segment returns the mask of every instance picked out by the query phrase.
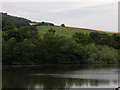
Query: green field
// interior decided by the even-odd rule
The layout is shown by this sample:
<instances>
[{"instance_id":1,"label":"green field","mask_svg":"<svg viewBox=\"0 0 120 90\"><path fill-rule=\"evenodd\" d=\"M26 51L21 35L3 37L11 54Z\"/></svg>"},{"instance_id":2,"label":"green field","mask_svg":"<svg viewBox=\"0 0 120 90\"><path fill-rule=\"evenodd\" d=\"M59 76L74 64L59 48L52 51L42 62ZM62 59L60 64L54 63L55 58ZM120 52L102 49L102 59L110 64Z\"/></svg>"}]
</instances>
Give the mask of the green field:
<instances>
[{"instance_id":1,"label":"green field","mask_svg":"<svg viewBox=\"0 0 120 90\"><path fill-rule=\"evenodd\" d=\"M37 26L39 34L42 35L46 33L46 31L47 33L50 28L51 28L56 31L55 33L61 36L69 37L73 37L71 36L77 32L86 33L86 34L91 32L95 32L94 31L88 30L86 30L75 28L64 27L58 26Z\"/></svg>"},{"instance_id":2,"label":"green field","mask_svg":"<svg viewBox=\"0 0 120 90\"><path fill-rule=\"evenodd\" d=\"M85 29L75 28L68 27L54 26L37 26L38 31L39 35L44 35L47 31L48 33L48 30L52 28L52 29L56 31L55 33L61 36L64 36L70 38L68 37L72 37L72 35L73 35L77 32L84 33L85 34L89 34L91 32L96 32L94 31ZM104 32L106 33L110 35L112 35L116 33ZM99 31L98 30L98 32L99 32Z\"/></svg>"}]
</instances>

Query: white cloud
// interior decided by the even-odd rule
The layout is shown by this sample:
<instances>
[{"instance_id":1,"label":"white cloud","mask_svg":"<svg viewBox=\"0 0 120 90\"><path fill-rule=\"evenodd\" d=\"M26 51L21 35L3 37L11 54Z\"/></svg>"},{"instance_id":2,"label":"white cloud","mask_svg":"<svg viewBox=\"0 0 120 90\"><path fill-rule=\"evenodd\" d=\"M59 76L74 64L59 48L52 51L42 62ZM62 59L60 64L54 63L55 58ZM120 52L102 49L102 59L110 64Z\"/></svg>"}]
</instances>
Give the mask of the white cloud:
<instances>
[{"instance_id":1,"label":"white cloud","mask_svg":"<svg viewBox=\"0 0 120 90\"><path fill-rule=\"evenodd\" d=\"M89 2L87 1L92 2L118 2L120 0L0 0L3 2Z\"/></svg>"},{"instance_id":2,"label":"white cloud","mask_svg":"<svg viewBox=\"0 0 120 90\"><path fill-rule=\"evenodd\" d=\"M64 23L67 25L81 27L93 28L95 29L106 30L117 31L117 19L118 21L117 10L118 12L117 2L63 2L42 2L22 2L20 3L16 2L12 3L4 2L3 5L3 10L1 11L8 12L9 14L21 16L32 20L39 21L47 21L52 22L56 24L59 24Z\"/></svg>"}]
</instances>

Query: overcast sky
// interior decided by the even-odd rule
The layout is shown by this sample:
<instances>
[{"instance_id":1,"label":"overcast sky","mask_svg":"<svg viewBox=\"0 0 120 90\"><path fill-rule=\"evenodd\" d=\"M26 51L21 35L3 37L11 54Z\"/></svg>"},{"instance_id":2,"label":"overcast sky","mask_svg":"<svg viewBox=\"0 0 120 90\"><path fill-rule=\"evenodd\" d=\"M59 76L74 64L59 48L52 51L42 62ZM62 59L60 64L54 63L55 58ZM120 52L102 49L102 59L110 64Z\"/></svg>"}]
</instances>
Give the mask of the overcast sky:
<instances>
[{"instance_id":1,"label":"overcast sky","mask_svg":"<svg viewBox=\"0 0 120 90\"><path fill-rule=\"evenodd\" d=\"M2 2L2 12L7 12L8 14L17 16L24 17L33 21L42 21L51 22L57 25L59 25L63 23L67 26L80 27L95 29L102 30L110 31L114 31L117 32L118 30L118 3L116 2L108 2L95 2L95 0L94 1L94 2L58 2L22 2L16 2L13 0L14 2ZM82 1L84 0L80 0Z\"/></svg>"}]
</instances>

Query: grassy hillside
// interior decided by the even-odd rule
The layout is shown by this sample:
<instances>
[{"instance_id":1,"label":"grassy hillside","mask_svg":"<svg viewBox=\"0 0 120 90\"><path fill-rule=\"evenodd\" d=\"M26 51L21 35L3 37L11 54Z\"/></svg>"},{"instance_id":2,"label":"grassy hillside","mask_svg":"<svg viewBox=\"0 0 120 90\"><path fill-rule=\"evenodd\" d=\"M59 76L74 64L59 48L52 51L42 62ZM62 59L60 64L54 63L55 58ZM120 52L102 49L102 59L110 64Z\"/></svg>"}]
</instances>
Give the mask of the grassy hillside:
<instances>
[{"instance_id":1,"label":"grassy hillside","mask_svg":"<svg viewBox=\"0 0 120 90\"><path fill-rule=\"evenodd\" d=\"M47 33L50 28L51 28L55 30L57 32L54 32L61 36L69 37L73 37L71 36L77 32L86 33L84 34L89 34L90 32L94 32L96 31L89 30L85 29L87 30L78 28L67 27L55 26L54 26L37 26L39 34L42 35L46 33L46 31ZM111 34L113 33L109 33L107 34Z\"/></svg>"}]
</instances>

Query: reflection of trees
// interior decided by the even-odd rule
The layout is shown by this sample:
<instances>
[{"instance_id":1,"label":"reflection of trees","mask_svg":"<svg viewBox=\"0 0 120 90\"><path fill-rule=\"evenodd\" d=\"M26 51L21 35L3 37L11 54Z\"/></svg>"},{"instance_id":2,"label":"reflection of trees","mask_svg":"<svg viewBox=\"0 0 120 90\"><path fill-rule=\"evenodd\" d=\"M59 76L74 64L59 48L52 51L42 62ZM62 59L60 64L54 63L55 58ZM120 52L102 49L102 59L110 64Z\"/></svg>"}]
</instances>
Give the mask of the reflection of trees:
<instances>
[{"instance_id":1,"label":"reflection of trees","mask_svg":"<svg viewBox=\"0 0 120 90\"><path fill-rule=\"evenodd\" d=\"M75 79L65 78L61 78L46 76L35 76L23 75L15 73L11 73L13 74L5 74L3 77L3 87L8 88L34 88L36 84L44 87L45 88L69 88L74 85L76 86L87 85L89 84L93 86L97 86L101 84L108 84L109 82L110 81L96 80L92 79L94 80L88 79Z\"/></svg>"},{"instance_id":2,"label":"reflection of trees","mask_svg":"<svg viewBox=\"0 0 120 90\"><path fill-rule=\"evenodd\" d=\"M21 68L18 64L18 68L14 67L16 66L11 67L11 65L9 68L10 70L19 72L32 73L58 73L66 71L73 71L77 70L92 69L98 69L102 68L102 69L106 68L117 67L117 65L98 65L100 64L92 65L80 65L76 64L74 65L70 64L72 65L66 65L68 64L64 65L59 64L61 65L49 65L35 66L24 66L24 64Z\"/></svg>"},{"instance_id":3,"label":"reflection of trees","mask_svg":"<svg viewBox=\"0 0 120 90\"><path fill-rule=\"evenodd\" d=\"M41 67L41 71L38 67L34 69L33 70L29 68L25 69L26 68L18 69L19 68L9 69L3 70L3 80L2 85L3 83L3 88L33 88L37 85L43 86L45 89L43 90L47 90L48 89L46 88L50 88L48 90L54 90L52 89L55 88L62 88L62 89L63 90L63 88L70 88L70 87L74 85L77 86L88 85L95 86L104 85L109 83L109 81L103 80L87 79L79 79L73 78L75 79L69 78L61 78L55 77L48 75L38 76L40 75L32 75L27 72L32 72L33 74L36 70L37 73L44 72L44 70L45 70L45 73L49 73L48 71L44 69L42 68ZM62 69L62 71L60 67L61 73L64 70L65 72L65 70L66 69ZM53 70L55 71L55 70L55 69L52 68L50 72ZM67 69L66 71L70 69L72 68L65 68ZM48 70L50 70L49 68ZM56 72L57 70L56 68L56 70Z\"/></svg>"}]
</instances>

